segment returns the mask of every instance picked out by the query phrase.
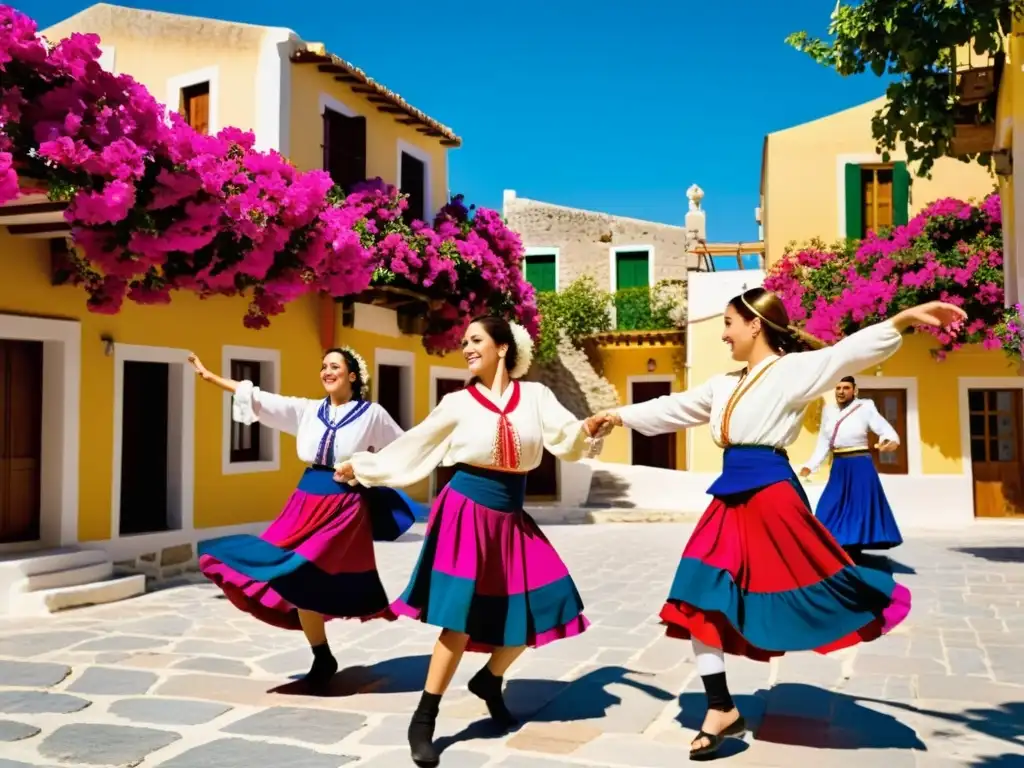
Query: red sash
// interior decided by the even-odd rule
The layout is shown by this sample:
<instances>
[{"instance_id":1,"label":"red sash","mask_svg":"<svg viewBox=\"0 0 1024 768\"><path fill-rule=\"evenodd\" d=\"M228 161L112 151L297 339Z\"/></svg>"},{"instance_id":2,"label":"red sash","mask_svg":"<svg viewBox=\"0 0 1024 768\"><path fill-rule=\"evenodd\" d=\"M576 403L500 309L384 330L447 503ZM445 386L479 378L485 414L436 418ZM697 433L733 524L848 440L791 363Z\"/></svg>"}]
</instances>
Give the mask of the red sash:
<instances>
[{"instance_id":1,"label":"red sash","mask_svg":"<svg viewBox=\"0 0 1024 768\"><path fill-rule=\"evenodd\" d=\"M839 429L844 420L860 407L860 402L848 408L847 411L838 420L835 426L830 440L829 449L830 451L834 449L835 442L838 434Z\"/></svg>"},{"instance_id":2,"label":"red sash","mask_svg":"<svg viewBox=\"0 0 1024 768\"><path fill-rule=\"evenodd\" d=\"M492 463L495 468L512 470L519 469L521 461L521 447L519 435L507 417L520 404L520 384L517 379L511 383L513 390L506 405L503 410L481 392L476 385L468 387L468 391L477 402L492 412L498 414L499 418L492 451Z\"/></svg>"}]
</instances>

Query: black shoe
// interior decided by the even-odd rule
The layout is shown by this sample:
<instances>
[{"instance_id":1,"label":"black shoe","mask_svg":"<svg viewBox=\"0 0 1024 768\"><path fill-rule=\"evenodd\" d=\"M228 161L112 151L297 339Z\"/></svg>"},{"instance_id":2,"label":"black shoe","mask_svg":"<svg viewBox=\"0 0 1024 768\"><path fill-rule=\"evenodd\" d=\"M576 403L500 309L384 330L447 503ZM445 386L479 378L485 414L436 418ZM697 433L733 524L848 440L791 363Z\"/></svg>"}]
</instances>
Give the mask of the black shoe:
<instances>
[{"instance_id":1,"label":"black shoe","mask_svg":"<svg viewBox=\"0 0 1024 768\"><path fill-rule=\"evenodd\" d=\"M316 657L308 673L304 676L303 681L311 693L320 695L326 693L332 680L339 668L338 661L332 656L321 656Z\"/></svg>"},{"instance_id":2,"label":"black shoe","mask_svg":"<svg viewBox=\"0 0 1024 768\"><path fill-rule=\"evenodd\" d=\"M515 727L520 721L508 710L503 698L502 691L503 678L495 676L485 665L468 683L468 690L485 702L492 720L499 726L507 730Z\"/></svg>"},{"instance_id":3,"label":"black shoe","mask_svg":"<svg viewBox=\"0 0 1024 768\"><path fill-rule=\"evenodd\" d=\"M436 717L420 712L415 712L410 723L407 734L411 757L412 761L421 768L432 768L440 764L440 756L433 743L433 738L436 721Z\"/></svg>"},{"instance_id":4,"label":"black shoe","mask_svg":"<svg viewBox=\"0 0 1024 768\"><path fill-rule=\"evenodd\" d=\"M710 734L702 729L693 740L691 745L705 739L709 742L705 745L690 750L690 759L702 759L710 756L717 752L727 737L741 737L747 731L744 717L740 716L719 734Z\"/></svg>"}]
</instances>

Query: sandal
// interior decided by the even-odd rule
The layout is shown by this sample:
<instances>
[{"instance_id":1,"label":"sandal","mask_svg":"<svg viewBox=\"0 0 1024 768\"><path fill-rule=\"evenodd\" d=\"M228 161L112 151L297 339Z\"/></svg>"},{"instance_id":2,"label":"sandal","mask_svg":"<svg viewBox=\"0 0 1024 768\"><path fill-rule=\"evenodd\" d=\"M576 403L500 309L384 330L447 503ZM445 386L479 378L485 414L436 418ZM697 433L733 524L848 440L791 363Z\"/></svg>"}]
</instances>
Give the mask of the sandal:
<instances>
[{"instance_id":1,"label":"sandal","mask_svg":"<svg viewBox=\"0 0 1024 768\"><path fill-rule=\"evenodd\" d=\"M707 757L718 751L725 739L729 737L741 737L747 730L745 720L742 715L718 734L710 734L702 729L692 741L691 746L704 738L709 742L705 745L691 750L689 754L691 759Z\"/></svg>"}]
</instances>

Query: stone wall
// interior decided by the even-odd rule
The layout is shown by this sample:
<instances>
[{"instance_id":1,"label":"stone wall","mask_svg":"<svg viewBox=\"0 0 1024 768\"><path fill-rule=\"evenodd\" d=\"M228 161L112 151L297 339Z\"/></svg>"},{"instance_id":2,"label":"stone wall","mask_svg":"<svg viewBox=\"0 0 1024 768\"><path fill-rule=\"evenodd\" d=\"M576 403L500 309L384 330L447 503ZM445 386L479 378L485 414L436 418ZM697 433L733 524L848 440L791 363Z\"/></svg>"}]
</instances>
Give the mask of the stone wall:
<instances>
[{"instance_id":1,"label":"stone wall","mask_svg":"<svg viewBox=\"0 0 1024 768\"><path fill-rule=\"evenodd\" d=\"M578 418L584 418L598 411L615 407L620 404L619 396L612 384L596 372L584 352L575 348L564 336L559 343L559 357L556 361L532 366L527 378L545 384L555 393L559 401Z\"/></svg>"},{"instance_id":2,"label":"stone wall","mask_svg":"<svg viewBox=\"0 0 1024 768\"><path fill-rule=\"evenodd\" d=\"M504 213L510 227L519 233L526 247L557 247L559 254L559 287L565 287L582 274L592 274L601 288L610 289L610 249L615 246L651 246L654 253L654 280L676 279L685 281L689 270L698 268L698 260L695 254L686 252L686 229L682 227L566 207L517 197L514 191L505 190Z\"/></svg>"}]
</instances>

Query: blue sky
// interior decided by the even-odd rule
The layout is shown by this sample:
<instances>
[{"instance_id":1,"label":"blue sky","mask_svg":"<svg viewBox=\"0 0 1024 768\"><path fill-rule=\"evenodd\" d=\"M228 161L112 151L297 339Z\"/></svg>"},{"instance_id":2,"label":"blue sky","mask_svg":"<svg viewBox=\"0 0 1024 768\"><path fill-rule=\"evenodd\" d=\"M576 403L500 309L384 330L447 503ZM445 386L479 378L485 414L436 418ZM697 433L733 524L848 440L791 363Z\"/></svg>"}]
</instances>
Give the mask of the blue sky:
<instances>
[{"instance_id":1,"label":"blue sky","mask_svg":"<svg viewBox=\"0 0 1024 768\"><path fill-rule=\"evenodd\" d=\"M434 117L457 130L465 145L450 154L451 189L479 204L500 209L503 188L513 188L523 197L669 223L681 223L686 210L685 190L694 182L705 190L709 241L755 240L763 135L872 99L883 92L884 82L870 75L842 79L784 44L786 34L801 29L824 33L835 0L735 0L731 2L588 0L520 0L498 3L446 3L393 0L388 3L257 0L151 0L144 8L292 28L307 40L321 41ZM15 3L44 27L91 4L80 0L31 0Z\"/></svg>"}]
</instances>

